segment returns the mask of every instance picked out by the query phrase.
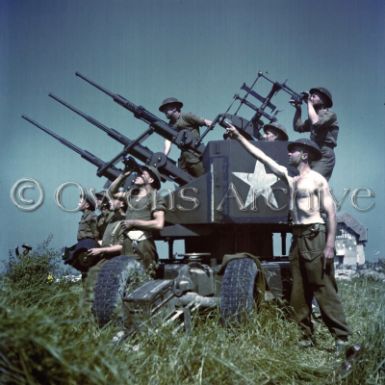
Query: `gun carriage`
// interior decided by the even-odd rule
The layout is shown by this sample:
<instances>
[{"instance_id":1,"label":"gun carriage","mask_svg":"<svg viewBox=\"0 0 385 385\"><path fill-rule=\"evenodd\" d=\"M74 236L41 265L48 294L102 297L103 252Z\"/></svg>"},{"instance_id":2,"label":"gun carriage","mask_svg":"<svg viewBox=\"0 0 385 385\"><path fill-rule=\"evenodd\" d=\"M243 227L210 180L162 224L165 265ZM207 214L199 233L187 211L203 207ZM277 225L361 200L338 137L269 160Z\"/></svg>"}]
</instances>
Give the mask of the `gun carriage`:
<instances>
[{"instance_id":1,"label":"gun carriage","mask_svg":"<svg viewBox=\"0 0 385 385\"><path fill-rule=\"evenodd\" d=\"M131 156L142 163L157 167L163 179L171 181L179 185L167 197L166 226L155 235L155 239L168 242L168 256L161 256L155 278L127 292L126 287L140 268L135 260L129 256L112 257L101 269L95 288L94 312L99 323L103 325L111 320L116 309L123 303L126 317L138 327L135 320L150 319L159 313L166 314L170 320L182 317L187 328L191 325L190 314L194 309L219 307L224 321L238 318L253 307L254 303L269 298L287 299L290 289L290 270L286 250L286 234L290 232L288 217L288 187L266 167L247 153L238 142L225 138L203 144L203 138L218 124L225 128L229 121L266 153L282 165L288 166L287 143L258 141L264 121L275 122L278 111L271 99L282 90L298 103L305 101L306 95L297 93L283 83L275 82L260 72L252 85L243 84L240 89L246 92L245 96L234 95L232 102L225 112L217 115L212 124L196 141L188 130L178 130L143 107L136 105L122 96L112 92L79 73L75 74L80 78L108 96L149 126L135 141L96 120L53 94L48 95L123 145L123 150L109 162L103 161L87 151L80 148L34 120L24 115L24 119L61 142L97 167L97 175L112 181L123 171L115 165ZM202 157L205 174L195 178L178 168L175 162L162 153L155 153L141 143L155 133L169 140L181 149L188 149ZM271 90L265 97L255 91L257 82L262 79L271 83ZM281 255L273 255L273 233L281 234ZM238 115L242 105L253 110L254 114L250 120ZM173 253L175 240L184 240L185 251L181 254ZM230 112L237 101L239 105L235 112ZM126 167L132 167L132 162L125 162Z\"/></svg>"}]
</instances>

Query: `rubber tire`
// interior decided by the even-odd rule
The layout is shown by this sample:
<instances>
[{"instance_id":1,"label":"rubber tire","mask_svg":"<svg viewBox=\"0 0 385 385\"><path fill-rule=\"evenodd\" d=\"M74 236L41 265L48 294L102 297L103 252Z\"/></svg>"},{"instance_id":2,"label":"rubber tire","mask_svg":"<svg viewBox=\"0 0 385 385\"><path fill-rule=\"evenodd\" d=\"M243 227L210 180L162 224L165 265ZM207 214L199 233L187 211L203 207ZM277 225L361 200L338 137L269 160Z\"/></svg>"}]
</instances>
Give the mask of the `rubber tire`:
<instances>
[{"instance_id":1,"label":"rubber tire","mask_svg":"<svg viewBox=\"0 0 385 385\"><path fill-rule=\"evenodd\" d=\"M220 307L221 319L224 324L228 324L230 322L240 322L244 316L250 313L253 308L255 303L256 285L255 285L258 272L256 263L251 258L233 259L227 264L222 281Z\"/></svg>"},{"instance_id":2,"label":"rubber tire","mask_svg":"<svg viewBox=\"0 0 385 385\"><path fill-rule=\"evenodd\" d=\"M98 274L94 290L94 295L92 307L92 311L99 325L102 326L113 320L122 321L123 308L123 300L126 290L134 275L144 274L144 270L142 266L134 257L126 256L117 256L107 261L101 268Z\"/></svg>"}]
</instances>

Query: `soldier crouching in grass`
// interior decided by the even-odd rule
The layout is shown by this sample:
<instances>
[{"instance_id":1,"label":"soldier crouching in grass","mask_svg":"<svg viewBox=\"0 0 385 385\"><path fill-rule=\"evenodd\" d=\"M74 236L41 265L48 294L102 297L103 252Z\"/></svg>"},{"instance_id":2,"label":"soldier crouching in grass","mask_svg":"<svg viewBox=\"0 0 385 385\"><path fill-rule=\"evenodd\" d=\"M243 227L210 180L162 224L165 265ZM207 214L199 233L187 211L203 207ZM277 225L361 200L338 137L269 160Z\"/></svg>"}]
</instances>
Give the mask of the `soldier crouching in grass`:
<instances>
[{"instance_id":1,"label":"soldier crouching in grass","mask_svg":"<svg viewBox=\"0 0 385 385\"><path fill-rule=\"evenodd\" d=\"M158 195L158 191L161 185L161 178L157 169L151 166L145 166L141 168L133 182L134 186L126 192L116 192L127 176L132 172L128 171L120 175L110 186L109 192L112 196L125 199L127 204L127 209L125 218L122 222L122 227L124 231L123 254L135 256L139 262L141 262L147 273L154 274L158 260L158 256L155 243L153 239L152 232L161 230L164 227L166 204L164 199Z\"/></svg>"},{"instance_id":2,"label":"soldier crouching in grass","mask_svg":"<svg viewBox=\"0 0 385 385\"><path fill-rule=\"evenodd\" d=\"M239 141L250 154L270 167L273 173L288 183L290 194L290 207L293 223L293 236L289 259L291 264L293 283L290 303L294 311L295 318L303 332L303 338L298 344L303 347L314 346L313 325L311 321L312 299L316 298L319 304L322 318L335 340L336 350L340 353L346 348L348 338L351 334L346 322L341 302L337 294L337 287L334 275L334 266L333 262L336 230L336 217L335 206L326 179L320 174L312 170L309 165L310 161L320 159L321 153L317 144L307 139L301 139L288 143L289 163L297 168L299 175L294 177L289 176L287 168L277 163L271 158L241 135L234 126L230 126L227 130L231 137ZM326 225L321 215L321 209L327 213L327 221Z\"/></svg>"}]
</instances>

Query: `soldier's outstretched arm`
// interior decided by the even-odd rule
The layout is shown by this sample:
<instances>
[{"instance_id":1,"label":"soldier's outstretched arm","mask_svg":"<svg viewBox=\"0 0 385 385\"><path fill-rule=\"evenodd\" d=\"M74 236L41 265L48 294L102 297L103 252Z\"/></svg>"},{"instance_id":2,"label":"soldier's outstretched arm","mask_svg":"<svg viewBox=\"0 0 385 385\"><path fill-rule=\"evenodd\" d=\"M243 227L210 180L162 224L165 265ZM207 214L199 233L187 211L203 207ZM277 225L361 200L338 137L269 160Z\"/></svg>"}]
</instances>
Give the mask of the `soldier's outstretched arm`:
<instances>
[{"instance_id":1,"label":"soldier's outstretched arm","mask_svg":"<svg viewBox=\"0 0 385 385\"><path fill-rule=\"evenodd\" d=\"M268 156L260 149L254 145L248 140L243 136L240 133L233 125L229 125L226 129L230 136L231 137L239 141L246 149L250 153L256 158L271 168L272 172L289 183L291 178L289 177L287 168L279 164L274 160Z\"/></svg>"}]
</instances>

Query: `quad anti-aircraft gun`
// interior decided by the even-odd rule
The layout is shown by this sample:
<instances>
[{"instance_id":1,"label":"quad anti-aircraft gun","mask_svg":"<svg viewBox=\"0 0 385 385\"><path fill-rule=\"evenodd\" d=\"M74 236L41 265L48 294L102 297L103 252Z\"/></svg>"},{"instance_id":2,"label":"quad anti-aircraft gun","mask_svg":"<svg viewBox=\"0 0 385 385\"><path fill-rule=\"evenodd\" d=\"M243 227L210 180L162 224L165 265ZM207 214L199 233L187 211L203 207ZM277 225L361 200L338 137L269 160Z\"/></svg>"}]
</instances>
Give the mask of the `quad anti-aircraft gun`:
<instances>
[{"instance_id":1,"label":"quad anti-aircraft gun","mask_svg":"<svg viewBox=\"0 0 385 385\"><path fill-rule=\"evenodd\" d=\"M274 82L260 71L252 85L243 84L240 89L246 92L244 96L234 95L232 102L225 112L218 115L198 140L188 130L178 130L143 107L136 105L122 96L108 90L80 73L75 74L80 78L107 95L148 126L139 137L133 140L76 108L53 94L49 96L122 144L124 148L111 161L104 161L87 151L80 148L27 116L22 117L66 146L97 167L97 175L112 181L128 167L132 167L132 157L141 163L157 167L163 179L179 185L167 195L166 225L154 238L168 242L168 256L161 256L155 278L126 293L125 289L140 268L134 257L122 256L112 258L103 265L94 288L94 314L101 325L110 321L117 307L124 305L126 319L150 319L157 313L168 314L169 320L181 316L188 327L191 309L219 306L224 321L251 309L254 303L269 298L287 299L290 286L290 272L286 249L286 234L290 232L288 220L288 189L284 182L277 178L267 167L247 153L237 141L226 138L204 144L203 139L217 124L226 127L229 121L265 152L280 164L288 167L287 142L271 142L257 141L261 138L260 131L266 121L273 122L277 120L278 111L272 100L278 92L285 91L296 104L305 101L306 95L295 92L284 83ZM163 153L155 153L141 143L155 133L170 141L180 148L190 150L202 159L205 172L201 177L193 177L177 167L175 162ZM257 82L263 79L271 84L271 89L264 97L256 91ZM273 233L281 234L281 256L273 256ZM239 116L241 106L249 107L254 113L250 120ZM176 240L184 240L184 253L175 254L173 245ZM123 169L116 166L118 162L123 162ZM230 111L239 102L235 112Z\"/></svg>"}]
</instances>

